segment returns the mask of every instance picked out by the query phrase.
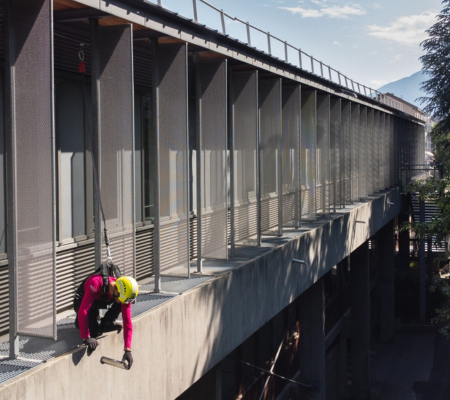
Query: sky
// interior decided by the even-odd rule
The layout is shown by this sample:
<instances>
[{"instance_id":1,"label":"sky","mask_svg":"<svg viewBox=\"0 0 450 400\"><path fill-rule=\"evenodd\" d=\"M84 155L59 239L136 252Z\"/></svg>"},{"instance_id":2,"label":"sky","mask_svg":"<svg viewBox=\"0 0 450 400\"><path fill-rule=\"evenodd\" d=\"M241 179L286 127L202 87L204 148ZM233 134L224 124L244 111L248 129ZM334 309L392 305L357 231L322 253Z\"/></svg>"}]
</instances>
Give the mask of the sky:
<instances>
[{"instance_id":1,"label":"sky","mask_svg":"<svg viewBox=\"0 0 450 400\"><path fill-rule=\"evenodd\" d=\"M318 0L209 0L208 2L231 16L245 21L277 37L328 65L334 68L355 81L375 89L385 84L411 75L421 69L419 58L423 53L420 44L427 36L425 30L431 27L436 21L435 17L442 8L441 0L382 0L370 1ZM198 21L214 29L222 29L219 15L198 0ZM192 0L162 0L162 6L193 19ZM227 34L247 42L245 25L225 17ZM267 37L251 29L251 44L267 52ZM284 46L280 43L272 42L272 53L284 59ZM298 52L289 49L288 60L298 65ZM303 65L309 65L303 57Z\"/></svg>"}]
</instances>

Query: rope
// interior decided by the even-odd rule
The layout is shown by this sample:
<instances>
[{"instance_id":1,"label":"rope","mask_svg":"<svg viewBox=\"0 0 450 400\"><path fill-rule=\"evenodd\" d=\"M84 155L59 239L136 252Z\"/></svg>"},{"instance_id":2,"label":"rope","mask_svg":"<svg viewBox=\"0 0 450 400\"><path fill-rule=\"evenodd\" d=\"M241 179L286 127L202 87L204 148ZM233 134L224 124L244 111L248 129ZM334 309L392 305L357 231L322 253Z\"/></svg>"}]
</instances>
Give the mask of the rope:
<instances>
[{"instance_id":1,"label":"rope","mask_svg":"<svg viewBox=\"0 0 450 400\"><path fill-rule=\"evenodd\" d=\"M104 226L104 239L106 247L107 255L107 263L111 263L112 261L111 253L110 249L108 231L106 227L106 220L102 203L99 183L98 176L97 164L95 156L93 149L93 142L91 132L90 114L89 114L87 106L87 99L85 77L85 67L83 47L84 45L82 42L80 45L81 49L78 54L80 60L79 65L79 71L82 78L83 100L84 111L86 118L88 137L89 146L92 160L94 176L94 186L97 193L101 214Z\"/></svg>"}]
</instances>

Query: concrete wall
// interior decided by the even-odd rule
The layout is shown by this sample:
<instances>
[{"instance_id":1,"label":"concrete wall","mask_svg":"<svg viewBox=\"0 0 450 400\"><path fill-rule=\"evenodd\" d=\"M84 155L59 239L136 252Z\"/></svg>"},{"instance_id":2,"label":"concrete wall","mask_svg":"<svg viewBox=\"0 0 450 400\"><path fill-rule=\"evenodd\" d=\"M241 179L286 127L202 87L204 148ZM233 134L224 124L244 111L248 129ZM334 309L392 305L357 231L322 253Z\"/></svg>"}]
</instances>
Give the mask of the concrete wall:
<instances>
[{"instance_id":1,"label":"concrete wall","mask_svg":"<svg viewBox=\"0 0 450 400\"><path fill-rule=\"evenodd\" d=\"M99 361L102 356L122 358L122 335L111 334L100 341L100 347L88 358L83 347L48 362L15 379L8 382L0 387L0 400L44 400L57 399L78 400L91 397L106 398L152 399L163 400L176 398L236 347L289 304L341 260L365 241L400 212L401 204L398 189L392 189L371 202L365 203L301 236L284 244L228 273L202 285L134 319L133 352L135 361L132 370L126 371L101 365ZM305 260L309 266L292 264L293 257Z\"/></svg>"}]
</instances>

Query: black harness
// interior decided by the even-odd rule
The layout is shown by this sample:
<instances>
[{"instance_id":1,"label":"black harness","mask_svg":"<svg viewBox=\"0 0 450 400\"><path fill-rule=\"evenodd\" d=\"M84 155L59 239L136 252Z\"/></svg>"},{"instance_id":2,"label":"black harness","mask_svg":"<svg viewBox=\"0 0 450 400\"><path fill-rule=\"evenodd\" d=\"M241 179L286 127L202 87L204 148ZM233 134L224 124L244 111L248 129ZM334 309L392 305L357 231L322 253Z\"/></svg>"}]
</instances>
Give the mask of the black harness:
<instances>
[{"instance_id":1,"label":"black harness","mask_svg":"<svg viewBox=\"0 0 450 400\"><path fill-rule=\"evenodd\" d=\"M122 274L118 266L112 263L102 263L93 273L84 279L77 289L74 295L74 301L73 303L75 312L79 313L78 312L81 305L82 300L85 294L85 290L84 287L87 280L92 276L101 274L102 278L101 299L101 303L105 304L105 309L106 307L108 290L109 288L109 277L114 277L117 279L122 276Z\"/></svg>"}]
</instances>

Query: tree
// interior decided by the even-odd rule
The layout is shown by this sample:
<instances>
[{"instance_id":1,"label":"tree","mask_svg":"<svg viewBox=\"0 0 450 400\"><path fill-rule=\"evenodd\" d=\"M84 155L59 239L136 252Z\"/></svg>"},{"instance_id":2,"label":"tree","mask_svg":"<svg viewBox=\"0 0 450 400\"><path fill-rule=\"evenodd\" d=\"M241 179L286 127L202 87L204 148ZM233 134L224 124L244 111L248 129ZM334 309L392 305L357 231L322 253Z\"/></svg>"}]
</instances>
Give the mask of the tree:
<instances>
[{"instance_id":1,"label":"tree","mask_svg":"<svg viewBox=\"0 0 450 400\"><path fill-rule=\"evenodd\" d=\"M443 0L443 10L436 16L437 21L431 28L426 31L429 37L423 41L421 45L426 53L420 58L423 66L423 70L429 79L422 83L421 87L427 95L419 99L424 106L424 111L439 120L438 124L433 129L431 136L436 159L445 164L447 174L450 170L450 73L449 69L450 63L450 0Z\"/></svg>"}]
</instances>

